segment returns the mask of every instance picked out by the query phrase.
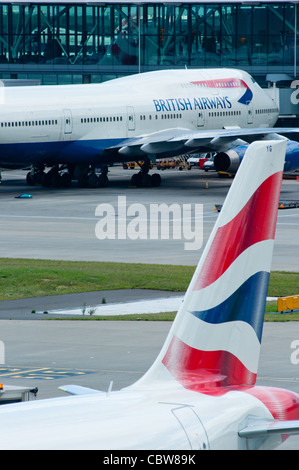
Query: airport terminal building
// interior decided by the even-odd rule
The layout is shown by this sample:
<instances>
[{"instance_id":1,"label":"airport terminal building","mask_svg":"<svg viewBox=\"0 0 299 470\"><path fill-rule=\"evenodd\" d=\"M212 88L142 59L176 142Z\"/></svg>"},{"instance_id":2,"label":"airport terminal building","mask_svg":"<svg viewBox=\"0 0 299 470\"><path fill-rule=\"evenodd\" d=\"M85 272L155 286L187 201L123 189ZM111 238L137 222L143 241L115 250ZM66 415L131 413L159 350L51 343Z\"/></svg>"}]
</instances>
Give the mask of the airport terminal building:
<instances>
[{"instance_id":1,"label":"airport terminal building","mask_svg":"<svg viewBox=\"0 0 299 470\"><path fill-rule=\"evenodd\" d=\"M100 82L124 75L165 68L200 67L237 67L250 72L262 87L274 82L281 88L288 87L298 74L299 38L299 7L295 1L274 2L266 1L239 1L223 2L191 0L181 1L166 0L160 1L145 0L126 1L72 0L49 1L43 0L27 1L0 1L0 79L37 79L43 84L63 84ZM290 108L284 114L299 114Z\"/></svg>"}]
</instances>

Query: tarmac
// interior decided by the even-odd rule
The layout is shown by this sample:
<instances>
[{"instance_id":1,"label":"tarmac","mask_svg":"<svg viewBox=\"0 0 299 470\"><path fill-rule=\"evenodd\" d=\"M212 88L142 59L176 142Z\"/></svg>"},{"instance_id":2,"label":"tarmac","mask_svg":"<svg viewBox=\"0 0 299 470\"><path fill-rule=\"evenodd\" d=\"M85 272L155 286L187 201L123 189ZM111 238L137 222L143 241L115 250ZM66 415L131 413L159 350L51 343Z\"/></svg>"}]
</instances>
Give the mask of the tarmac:
<instances>
[{"instance_id":1,"label":"tarmac","mask_svg":"<svg viewBox=\"0 0 299 470\"><path fill-rule=\"evenodd\" d=\"M39 320L47 318L60 318L65 315L78 315L87 316L91 314L91 310L93 310L92 314L103 315L112 315L136 313L155 313L172 311L177 310L183 298L184 292L165 292L156 290L140 289L123 289L119 290L110 290L89 292L72 294L48 296L16 300L0 301L0 319L31 320Z\"/></svg>"},{"instance_id":2,"label":"tarmac","mask_svg":"<svg viewBox=\"0 0 299 470\"><path fill-rule=\"evenodd\" d=\"M109 173L110 181L107 188L93 189L72 187L65 189L35 187L28 187L25 182L26 171L2 172L0 219L0 257L82 261L97 261L183 265L196 266L211 231L219 214L214 208L217 203L222 205L232 180L219 178L215 173L207 173L194 168L190 171L165 170L162 175L162 185L158 188L135 188L130 186L130 178L134 170L124 170L115 166ZM192 210L193 223L195 223L195 205L201 205L203 210L202 226L198 228L202 233L202 245L196 250L186 249L186 237L177 238L173 237L153 239L149 236L142 238L132 239L128 236L102 239L97 238L96 232L100 219L98 210L108 204L115 216L114 222L125 224L128 230L134 219L132 212L122 217L119 213L119 196L126 197L127 209L133 211L137 204L144 209L146 215L150 214L151 205L165 203L169 208L173 203L181 210L189 205ZM279 210L273 259L272 270L284 270L299 271L299 261L296 255L299 251L299 208ZM299 200L299 180L285 180L282 185L281 199L285 200ZM33 198L20 199L16 196L29 192ZM145 215L138 219L144 224L151 223ZM195 225L192 229L195 234Z\"/></svg>"}]
</instances>

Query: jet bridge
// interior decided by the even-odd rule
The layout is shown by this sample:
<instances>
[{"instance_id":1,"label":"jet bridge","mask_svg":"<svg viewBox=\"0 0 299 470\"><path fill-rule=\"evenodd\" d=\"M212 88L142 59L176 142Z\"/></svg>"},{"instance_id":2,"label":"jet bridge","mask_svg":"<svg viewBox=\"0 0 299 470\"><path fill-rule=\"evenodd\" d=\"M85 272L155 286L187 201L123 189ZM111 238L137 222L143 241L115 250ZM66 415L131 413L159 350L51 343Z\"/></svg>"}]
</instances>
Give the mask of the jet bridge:
<instances>
[{"instance_id":1,"label":"jet bridge","mask_svg":"<svg viewBox=\"0 0 299 470\"><path fill-rule=\"evenodd\" d=\"M267 74L266 79L269 87L264 89L276 103L279 109L279 117L277 125L282 126L297 126L299 118L299 82L298 78L283 73L281 74Z\"/></svg>"}]
</instances>

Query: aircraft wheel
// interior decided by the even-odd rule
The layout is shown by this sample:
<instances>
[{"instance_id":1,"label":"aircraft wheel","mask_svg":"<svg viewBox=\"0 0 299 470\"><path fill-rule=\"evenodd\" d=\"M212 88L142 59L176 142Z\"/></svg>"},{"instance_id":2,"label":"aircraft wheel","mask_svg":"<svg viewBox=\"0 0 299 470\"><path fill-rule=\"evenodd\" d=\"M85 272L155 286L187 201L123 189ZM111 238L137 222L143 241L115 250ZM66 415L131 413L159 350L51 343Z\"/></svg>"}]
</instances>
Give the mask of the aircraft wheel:
<instances>
[{"instance_id":1,"label":"aircraft wheel","mask_svg":"<svg viewBox=\"0 0 299 470\"><path fill-rule=\"evenodd\" d=\"M152 181L151 174L150 176L147 172L146 174L143 174L141 178L141 186L144 187L151 187L152 185Z\"/></svg>"},{"instance_id":2,"label":"aircraft wheel","mask_svg":"<svg viewBox=\"0 0 299 470\"><path fill-rule=\"evenodd\" d=\"M51 183L51 174L47 173L44 173L42 177L42 182L41 180L42 186L46 187L50 187Z\"/></svg>"},{"instance_id":3,"label":"aircraft wheel","mask_svg":"<svg viewBox=\"0 0 299 470\"><path fill-rule=\"evenodd\" d=\"M101 187L107 187L108 183L108 179L107 175L101 174L100 174L98 178L99 186L99 187L103 188Z\"/></svg>"},{"instance_id":4,"label":"aircraft wheel","mask_svg":"<svg viewBox=\"0 0 299 470\"><path fill-rule=\"evenodd\" d=\"M34 186L36 182L35 177L35 176L30 173L32 172L28 172L26 176L26 183L29 185Z\"/></svg>"},{"instance_id":5,"label":"aircraft wheel","mask_svg":"<svg viewBox=\"0 0 299 470\"><path fill-rule=\"evenodd\" d=\"M70 173L63 173L61 176L61 186L64 187L70 187L71 183L71 178L69 174Z\"/></svg>"},{"instance_id":6,"label":"aircraft wheel","mask_svg":"<svg viewBox=\"0 0 299 470\"><path fill-rule=\"evenodd\" d=\"M161 178L160 174L156 173L154 173L151 177L151 185L154 187L159 187L161 184Z\"/></svg>"},{"instance_id":7,"label":"aircraft wheel","mask_svg":"<svg viewBox=\"0 0 299 470\"><path fill-rule=\"evenodd\" d=\"M59 173L57 172L55 172L51 175L50 180L50 185L57 188L61 186L61 177Z\"/></svg>"},{"instance_id":8,"label":"aircraft wheel","mask_svg":"<svg viewBox=\"0 0 299 470\"><path fill-rule=\"evenodd\" d=\"M99 185L99 181L97 175L94 173L90 173L92 174L88 175L87 182L88 180L88 187L91 188L97 188Z\"/></svg>"},{"instance_id":9,"label":"aircraft wheel","mask_svg":"<svg viewBox=\"0 0 299 470\"><path fill-rule=\"evenodd\" d=\"M78 185L80 188L84 188L88 187L88 182L87 175L83 174L85 175L79 175L78 180Z\"/></svg>"},{"instance_id":10,"label":"aircraft wheel","mask_svg":"<svg viewBox=\"0 0 299 470\"><path fill-rule=\"evenodd\" d=\"M139 173L135 173L131 178L131 184L132 186L136 186L140 187L141 185L141 174Z\"/></svg>"}]
</instances>

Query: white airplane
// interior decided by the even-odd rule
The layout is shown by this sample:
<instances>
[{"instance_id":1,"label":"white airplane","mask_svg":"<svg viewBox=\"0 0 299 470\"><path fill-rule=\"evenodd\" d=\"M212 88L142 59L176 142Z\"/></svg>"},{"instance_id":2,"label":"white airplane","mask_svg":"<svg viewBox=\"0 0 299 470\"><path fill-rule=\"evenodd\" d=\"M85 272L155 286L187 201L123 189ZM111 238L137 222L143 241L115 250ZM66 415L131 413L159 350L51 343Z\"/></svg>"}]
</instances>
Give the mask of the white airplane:
<instances>
[{"instance_id":1,"label":"white airplane","mask_svg":"<svg viewBox=\"0 0 299 470\"><path fill-rule=\"evenodd\" d=\"M147 373L134 384L119 391L102 392L82 387L67 385L61 388L74 395L44 400L0 406L0 449L123 449L176 450L189 449L272 449L290 434L299 434L299 395L289 390L255 385L257 375L266 298L269 278L286 145L285 141L253 142L249 147L230 189L177 315L159 355Z\"/></svg>"},{"instance_id":2,"label":"white airplane","mask_svg":"<svg viewBox=\"0 0 299 470\"><path fill-rule=\"evenodd\" d=\"M249 143L255 140L279 138L295 129L273 127L278 119L278 106L245 71L231 69L188 69L150 72L126 77L99 84L84 85L19 87L0 88L0 168L33 168L26 177L29 184L40 182L46 186L69 185L72 179L78 180L80 186L106 186L108 166L116 162L143 161L140 173L133 176L132 184L142 186L157 186L162 182L159 174L149 175L150 161L158 158L204 152L217 152L215 159L215 168L221 170L236 171ZM289 170L299 168L299 146L297 142L289 141L285 160Z\"/></svg>"}]
</instances>

